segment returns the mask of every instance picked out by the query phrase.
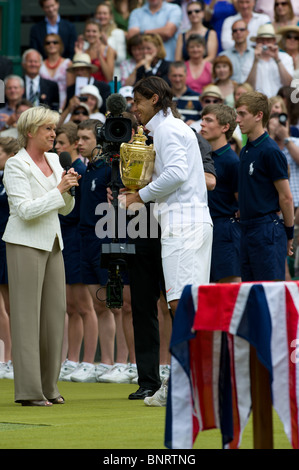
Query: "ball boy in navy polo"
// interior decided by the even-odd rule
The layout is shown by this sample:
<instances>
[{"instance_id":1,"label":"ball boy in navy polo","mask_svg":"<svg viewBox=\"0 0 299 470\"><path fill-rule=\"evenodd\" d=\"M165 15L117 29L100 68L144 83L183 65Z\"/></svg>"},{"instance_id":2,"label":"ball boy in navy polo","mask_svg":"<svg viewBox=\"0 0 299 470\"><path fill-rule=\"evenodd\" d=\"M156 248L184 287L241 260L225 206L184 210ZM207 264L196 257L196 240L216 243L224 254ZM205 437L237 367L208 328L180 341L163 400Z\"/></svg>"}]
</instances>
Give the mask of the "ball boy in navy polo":
<instances>
[{"instance_id":1,"label":"ball boy in navy polo","mask_svg":"<svg viewBox=\"0 0 299 470\"><path fill-rule=\"evenodd\" d=\"M269 107L267 97L260 92L252 92L242 95L236 103L237 115L237 121L243 134L247 134L248 139L240 154L239 185L239 201L241 228L241 271L242 281L252 281L285 280L285 257L293 253L292 249L294 226L294 212L292 195L289 187L287 163L286 158L277 145L264 130L269 118Z\"/></svg>"},{"instance_id":2,"label":"ball boy in navy polo","mask_svg":"<svg viewBox=\"0 0 299 470\"><path fill-rule=\"evenodd\" d=\"M208 198L210 213L214 224L211 269L211 282L240 282L240 225L236 215L238 211L238 180L239 158L237 154L233 151L228 143L236 127L236 114L233 108L222 104L213 104L205 107L202 113L201 135L209 142L212 148L212 157L214 161L217 177L217 183L214 190L208 192Z\"/></svg>"}]
</instances>

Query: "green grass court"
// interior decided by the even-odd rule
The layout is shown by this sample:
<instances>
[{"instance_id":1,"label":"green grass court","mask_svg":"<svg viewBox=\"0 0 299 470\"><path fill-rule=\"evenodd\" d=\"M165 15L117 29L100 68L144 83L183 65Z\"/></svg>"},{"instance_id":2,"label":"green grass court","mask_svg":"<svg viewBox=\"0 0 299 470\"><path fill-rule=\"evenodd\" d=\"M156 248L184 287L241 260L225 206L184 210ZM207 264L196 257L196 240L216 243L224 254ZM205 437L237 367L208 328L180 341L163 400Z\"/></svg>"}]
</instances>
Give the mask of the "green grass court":
<instances>
[{"instance_id":1,"label":"green grass court","mask_svg":"<svg viewBox=\"0 0 299 470\"><path fill-rule=\"evenodd\" d=\"M129 384L92 384L59 382L60 393L65 397L66 401L65 405L55 405L50 408L26 407L14 403L14 388L12 380L2 379L0 383L0 449L153 449L164 449L165 408L152 408L145 406L142 400L134 401L128 400L128 395L136 390L138 386ZM194 449L221 449L221 436L219 430L201 432L196 441ZM274 449L291 449L288 439L284 433L282 423L274 411ZM250 420L245 429L243 436L241 449L252 449L252 425Z\"/></svg>"}]
</instances>

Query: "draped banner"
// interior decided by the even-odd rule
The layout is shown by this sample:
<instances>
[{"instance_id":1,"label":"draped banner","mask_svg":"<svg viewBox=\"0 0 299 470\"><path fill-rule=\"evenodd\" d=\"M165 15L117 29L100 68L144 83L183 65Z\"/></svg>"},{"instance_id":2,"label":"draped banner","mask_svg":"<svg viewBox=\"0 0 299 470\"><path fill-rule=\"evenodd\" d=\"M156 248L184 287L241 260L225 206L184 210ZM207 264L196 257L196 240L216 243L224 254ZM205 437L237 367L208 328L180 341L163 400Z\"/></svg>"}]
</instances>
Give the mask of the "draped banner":
<instances>
[{"instance_id":1,"label":"draped banner","mask_svg":"<svg viewBox=\"0 0 299 470\"><path fill-rule=\"evenodd\" d=\"M256 348L258 358L269 372L271 384L272 402L283 424L285 432L294 450L299 448L299 411L299 283L295 281L228 284L213 284L197 286L185 286L174 320L170 349L171 353L171 368L166 415L165 446L172 449L191 449L197 436L200 431L216 428L221 430L224 448L238 448L241 442L242 434L251 412L250 374L250 345Z\"/></svg>"}]
</instances>

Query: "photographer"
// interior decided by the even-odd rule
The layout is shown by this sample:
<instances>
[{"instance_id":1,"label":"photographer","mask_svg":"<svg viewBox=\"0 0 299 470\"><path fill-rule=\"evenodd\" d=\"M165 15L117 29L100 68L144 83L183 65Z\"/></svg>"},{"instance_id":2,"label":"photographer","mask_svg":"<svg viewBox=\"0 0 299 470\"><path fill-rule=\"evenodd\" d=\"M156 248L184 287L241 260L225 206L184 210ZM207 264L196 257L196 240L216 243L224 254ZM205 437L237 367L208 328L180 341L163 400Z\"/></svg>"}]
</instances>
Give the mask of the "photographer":
<instances>
[{"instance_id":1,"label":"photographer","mask_svg":"<svg viewBox=\"0 0 299 470\"><path fill-rule=\"evenodd\" d=\"M294 74L294 68L292 59L287 53L280 51L277 42L277 36L273 27L271 24L266 24L259 27L256 37L251 37L250 39L256 42L255 53L255 58L251 69L247 78L247 82L256 90L263 93L269 98L276 95L280 87L290 85Z\"/></svg>"}]
</instances>

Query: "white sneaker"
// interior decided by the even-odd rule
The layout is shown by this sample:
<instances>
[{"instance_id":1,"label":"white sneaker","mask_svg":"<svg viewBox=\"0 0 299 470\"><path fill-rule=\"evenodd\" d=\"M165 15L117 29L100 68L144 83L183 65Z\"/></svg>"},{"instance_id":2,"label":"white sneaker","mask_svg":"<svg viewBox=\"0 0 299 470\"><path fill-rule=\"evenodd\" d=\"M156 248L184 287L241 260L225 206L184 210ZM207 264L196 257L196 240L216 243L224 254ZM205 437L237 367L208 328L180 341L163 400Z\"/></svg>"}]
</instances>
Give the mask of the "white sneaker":
<instances>
[{"instance_id":1,"label":"white sneaker","mask_svg":"<svg viewBox=\"0 0 299 470\"><path fill-rule=\"evenodd\" d=\"M161 381L162 383L164 379L168 379L170 374L170 366L168 365L160 365L159 372L160 377Z\"/></svg>"},{"instance_id":2,"label":"white sneaker","mask_svg":"<svg viewBox=\"0 0 299 470\"><path fill-rule=\"evenodd\" d=\"M116 364L108 371L101 376L99 378L99 382L106 383L118 383L117 378L117 376L125 370L127 366L127 364L117 363L119 364Z\"/></svg>"},{"instance_id":3,"label":"white sneaker","mask_svg":"<svg viewBox=\"0 0 299 470\"><path fill-rule=\"evenodd\" d=\"M82 362L71 375L71 381L77 382L94 383L97 381L96 378L95 365L90 363Z\"/></svg>"},{"instance_id":4,"label":"white sneaker","mask_svg":"<svg viewBox=\"0 0 299 470\"><path fill-rule=\"evenodd\" d=\"M157 407L161 407L166 406L167 401L168 383L168 379L165 379L162 384L160 388L156 391L154 395L150 397L146 397L143 402L148 406Z\"/></svg>"},{"instance_id":5,"label":"white sneaker","mask_svg":"<svg viewBox=\"0 0 299 470\"><path fill-rule=\"evenodd\" d=\"M113 366L111 365L109 365L101 363L95 366L96 376L97 382L99 382L100 377L111 370Z\"/></svg>"},{"instance_id":6,"label":"white sneaker","mask_svg":"<svg viewBox=\"0 0 299 470\"><path fill-rule=\"evenodd\" d=\"M61 367L59 378L60 381L71 381L71 375L75 370L78 366L78 362L71 361L67 359L63 362L63 363Z\"/></svg>"},{"instance_id":7,"label":"white sneaker","mask_svg":"<svg viewBox=\"0 0 299 470\"><path fill-rule=\"evenodd\" d=\"M9 379L13 380L14 378L13 365L11 360L9 360L6 364L5 362L4 373L3 378L8 379Z\"/></svg>"},{"instance_id":8,"label":"white sneaker","mask_svg":"<svg viewBox=\"0 0 299 470\"><path fill-rule=\"evenodd\" d=\"M136 365L128 364L123 367L123 365L119 365L115 367L115 369L107 379L110 383L132 383L132 380L136 378L138 379L137 369Z\"/></svg>"},{"instance_id":9,"label":"white sneaker","mask_svg":"<svg viewBox=\"0 0 299 470\"><path fill-rule=\"evenodd\" d=\"M5 371L6 365L6 363L2 362L0 362L0 379L4 378Z\"/></svg>"}]
</instances>

